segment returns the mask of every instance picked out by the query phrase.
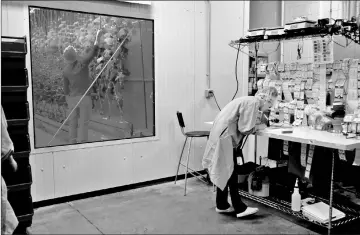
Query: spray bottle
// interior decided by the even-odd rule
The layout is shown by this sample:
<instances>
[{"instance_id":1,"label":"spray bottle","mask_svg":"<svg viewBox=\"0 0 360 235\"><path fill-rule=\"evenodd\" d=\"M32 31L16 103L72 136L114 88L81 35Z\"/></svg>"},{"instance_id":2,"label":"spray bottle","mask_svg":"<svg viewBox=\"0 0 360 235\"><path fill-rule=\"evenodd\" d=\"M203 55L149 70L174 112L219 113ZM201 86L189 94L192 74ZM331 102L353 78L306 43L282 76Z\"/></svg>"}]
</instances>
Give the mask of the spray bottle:
<instances>
[{"instance_id":1,"label":"spray bottle","mask_svg":"<svg viewBox=\"0 0 360 235\"><path fill-rule=\"evenodd\" d=\"M291 207L293 211L300 211L301 205L301 196L299 192L298 183L298 179L296 179L296 181L294 191L292 195L291 202Z\"/></svg>"}]
</instances>

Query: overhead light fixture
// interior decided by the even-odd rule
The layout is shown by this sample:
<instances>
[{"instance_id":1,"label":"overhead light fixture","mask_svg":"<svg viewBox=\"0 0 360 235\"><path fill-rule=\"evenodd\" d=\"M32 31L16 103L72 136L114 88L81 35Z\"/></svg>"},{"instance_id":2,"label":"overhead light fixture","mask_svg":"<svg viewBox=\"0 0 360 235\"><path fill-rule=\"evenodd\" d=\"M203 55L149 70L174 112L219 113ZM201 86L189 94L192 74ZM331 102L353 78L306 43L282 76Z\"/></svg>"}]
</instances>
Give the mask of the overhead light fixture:
<instances>
[{"instance_id":1,"label":"overhead light fixture","mask_svg":"<svg viewBox=\"0 0 360 235\"><path fill-rule=\"evenodd\" d=\"M117 0L120 1L125 2L138 4L147 5L151 5L151 1L131 1L121 0Z\"/></svg>"}]
</instances>

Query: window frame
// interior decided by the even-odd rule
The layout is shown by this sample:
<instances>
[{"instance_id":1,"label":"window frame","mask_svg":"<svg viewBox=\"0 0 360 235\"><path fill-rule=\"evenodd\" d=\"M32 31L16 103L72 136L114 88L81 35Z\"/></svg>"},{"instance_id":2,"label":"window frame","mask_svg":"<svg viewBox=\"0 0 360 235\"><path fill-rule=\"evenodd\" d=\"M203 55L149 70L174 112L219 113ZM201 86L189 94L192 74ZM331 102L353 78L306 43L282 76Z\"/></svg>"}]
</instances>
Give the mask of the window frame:
<instances>
[{"instance_id":1,"label":"window frame","mask_svg":"<svg viewBox=\"0 0 360 235\"><path fill-rule=\"evenodd\" d=\"M155 44L156 36L154 31L153 42L153 75L154 79L153 83L154 117L154 136L114 140L100 141L88 143L72 144L57 146L35 148L35 130L34 115L33 98L32 75L30 40L30 30L29 11L30 7L48 8L53 9L77 12L98 14L110 16L114 16L134 18L149 20L153 21L153 30L155 30L155 20L150 9L149 13L133 12L129 12L129 8L135 4L131 3L121 2L94 1L88 2L94 6L88 8L87 12L81 10L84 3L85 2L75 1L70 4L67 2L55 1L57 2L49 1L27 1L23 3L23 7L25 30L25 34L27 38L27 48L26 63L28 70L29 87L27 93L30 111L29 130L31 149L32 154L40 154L44 153L64 151L111 146L118 145L137 143L156 141L160 139L159 131L158 108L158 82L155 81L156 74L155 53ZM116 13L120 10L115 8L122 8L120 13ZM102 8L96 6L97 4L101 4ZM143 6L149 8L152 6Z\"/></svg>"}]
</instances>

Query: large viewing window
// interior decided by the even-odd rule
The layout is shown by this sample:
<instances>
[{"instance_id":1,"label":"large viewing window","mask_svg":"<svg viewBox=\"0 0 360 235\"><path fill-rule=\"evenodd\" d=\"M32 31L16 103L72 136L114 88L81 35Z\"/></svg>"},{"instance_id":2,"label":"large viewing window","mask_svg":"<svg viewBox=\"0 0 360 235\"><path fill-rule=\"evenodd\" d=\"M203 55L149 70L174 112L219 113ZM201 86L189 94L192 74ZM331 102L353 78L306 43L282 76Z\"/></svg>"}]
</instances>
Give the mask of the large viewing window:
<instances>
[{"instance_id":1,"label":"large viewing window","mask_svg":"<svg viewBox=\"0 0 360 235\"><path fill-rule=\"evenodd\" d=\"M34 124L34 132L35 148L40 148L81 143L137 138L155 136L155 129L154 68L154 20L116 16L102 15L90 13L30 6L29 8L31 60ZM99 28L103 31L98 48L94 46L96 35Z\"/></svg>"}]
</instances>

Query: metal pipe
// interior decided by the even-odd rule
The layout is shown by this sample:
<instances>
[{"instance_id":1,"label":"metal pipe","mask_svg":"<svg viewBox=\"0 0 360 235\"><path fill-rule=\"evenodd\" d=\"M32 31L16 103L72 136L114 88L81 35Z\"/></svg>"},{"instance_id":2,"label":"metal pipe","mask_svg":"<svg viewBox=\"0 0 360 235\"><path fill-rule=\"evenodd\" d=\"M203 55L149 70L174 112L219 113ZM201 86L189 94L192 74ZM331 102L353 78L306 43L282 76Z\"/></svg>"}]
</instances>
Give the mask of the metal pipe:
<instances>
[{"instance_id":1,"label":"metal pipe","mask_svg":"<svg viewBox=\"0 0 360 235\"><path fill-rule=\"evenodd\" d=\"M352 1L354 0L350 1L350 9L349 20L354 16L356 16L357 11L356 9L357 1Z\"/></svg>"},{"instance_id":2,"label":"metal pipe","mask_svg":"<svg viewBox=\"0 0 360 235\"><path fill-rule=\"evenodd\" d=\"M330 2L329 18L330 22L332 22L331 18L332 20L332 0Z\"/></svg>"},{"instance_id":3,"label":"metal pipe","mask_svg":"<svg viewBox=\"0 0 360 235\"><path fill-rule=\"evenodd\" d=\"M329 214L328 231L328 235L332 234L331 233L332 225L332 218L333 220L332 214L333 198L333 194L334 176L334 170L335 166L334 165L335 153L335 149L332 149L332 160L331 171L330 188L329 206Z\"/></svg>"},{"instance_id":4,"label":"metal pipe","mask_svg":"<svg viewBox=\"0 0 360 235\"><path fill-rule=\"evenodd\" d=\"M285 1L282 0L281 3L281 24L282 26L285 25ZM281 44L281 55L280 60L282 64L284 61L284 42L282 39Z\"/></svg>"},{"instance_id":5,"label":"metal pipe","mask_svg":"<svg viewBox=\"0 0 360 235\"><path fill-rule=\"evenodd\" d=\"M207 64L207 75L206 73L207 81L207 88L210 89L211 85L210 80L211 76L211 4L210 0L208 0L204 2L206 2L208 7L208 47Z\"/></svg>"}]
</instances>

